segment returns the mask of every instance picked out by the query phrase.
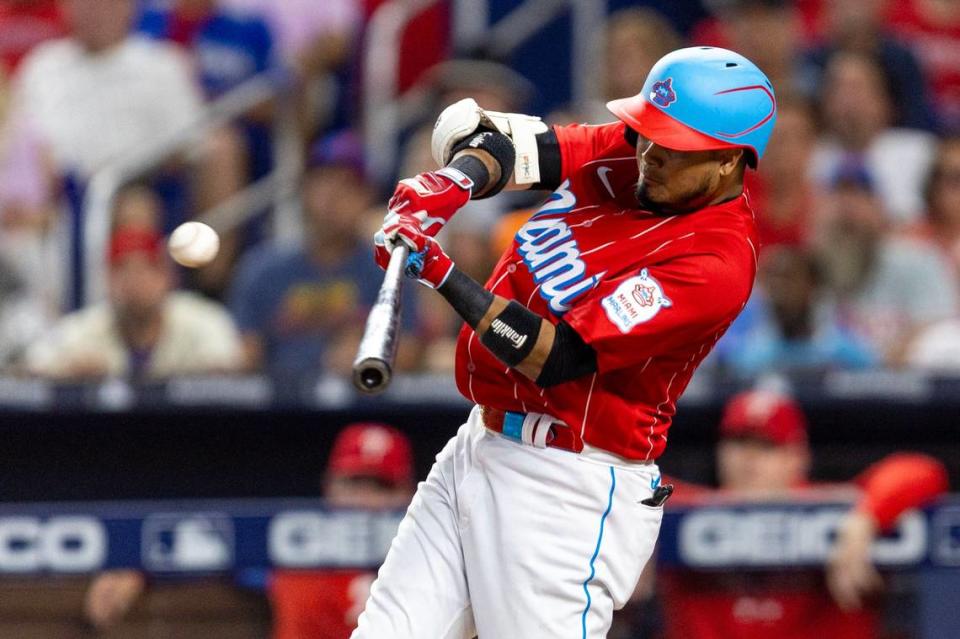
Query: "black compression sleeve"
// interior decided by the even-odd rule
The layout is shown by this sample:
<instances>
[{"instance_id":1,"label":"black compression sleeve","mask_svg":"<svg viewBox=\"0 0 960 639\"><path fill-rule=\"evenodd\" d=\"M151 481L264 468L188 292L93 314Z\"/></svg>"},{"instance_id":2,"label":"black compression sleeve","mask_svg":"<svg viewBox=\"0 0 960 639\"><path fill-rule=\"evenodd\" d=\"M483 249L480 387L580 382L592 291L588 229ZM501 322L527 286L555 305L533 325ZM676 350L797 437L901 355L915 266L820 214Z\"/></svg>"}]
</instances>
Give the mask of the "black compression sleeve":
<instances>
[{"instance_id":1,"label":"black compression sleeve","mask_svg":"<svg viewBox=\"0 0 960 639\"><path fill-rule=\"evenodd\" d=\"M556 335L550 352L542 370L535 383L542 387L548 387L576 379L597 371L596 351L586 343L574 329L563 321L556 326ZM513 367L527 356L535 343L542 318L515 302L511 302L507 309L497 317L522 337L528 335L527 339L522 341L504 328L500 337L506 346L502 349L480 336L481 340L502 361ZM437 289L469 326L475 329L490 308L495 295L455 267L443 285ZM517 354L512 351L522 352L522 358L514 363Z\"/></svg>"},{"instance_id":2,"label":"black compression sleeve","mask_svg":"<svg viewBox=\"0 0 960 639\"><path fill-rule=\"evenodd\" d=\"M489 171L481 160L473 156L467 155L463 155L453 160L448 166L458 170L472 180L474 184L472 191L478 193L485 189L490 179Z\"/></svg>"},{"instance_id":3,"label":"black compression sleeve","mask_svg":"<svg viewBox=\"0 0 960 639\"><path fill-rule=\"evenodd\" d=\"M484 151L496 161L500 168L500 176L498 181L488 190L481 193L482 189L477 188L473 189L472 199L484 199L495 195L502 191L513 175L516 161L516 153L513 143L509 137L497 131L481 131L466 138L454 146L452 150L455 155L461 151L469 149Z\"/></svg>"},{"instance_id":4,"label":"black compression sleeve","mask_svg":"<svg viewBox=\"0 0 960 639\"><path fill-rule=\"evenodd\" d=\"M541 178L539 183L533 185L532 189L554 190L561 185L562 161L559 142L555 132L552 128L545 132L536 135L538 149L540 173Z\"/></svg>"},{"instance_id":5,"label":"black compression sleeve","mask_svg":"<svg viewBox=\"0 0 960 639\"><path fill-rule=\"evenodd\" d=\"M488 328L478 336L482 344L501 361L511 367L515 367L525 359L534 348L539 334L543 319L515 301L511 301L493 320ZM493 294L485 289L478 283L455 268L446 281L438 290L465 321L474 329L489 310L494 298Z\"/></svg>"},{"instance_id":6,"label":"black compression sleeve","mask_svg":"<svg viewBox=\"0 0 960 639\"><path fill-rule=\"evenodd\" d=\"M437 290L470 327L475 328L490 308L494 298L493 294L477 282L455 267L444 283Z\"/></svg>"},{"instance_id":7,"label":"black compression sleeve","mask_svg":"<svg viewBox=\"0 0 960 639\"><path fill-rule=\"evenodd\" d=\"M539 376L535 381L537 385L545 388L573 380L598 371L596 353L590 345L586 344L578 333L565 322L560 322L556 327L556 335L550 351Z\"/></svg>"},{"instance_id":8,"label":"black compression sleeve","mask_svg":"<svg viewBox=\"0 0 960 639\"><path fill-rule=\"evenodd\" d=\"M543 319L525 307L515 301L510 301L507 307L493 319L488 329L479 336L482 344L501 361L512 367L516 367L531 353L534 348L543 323Z\"/></svg>"}]
</instances>

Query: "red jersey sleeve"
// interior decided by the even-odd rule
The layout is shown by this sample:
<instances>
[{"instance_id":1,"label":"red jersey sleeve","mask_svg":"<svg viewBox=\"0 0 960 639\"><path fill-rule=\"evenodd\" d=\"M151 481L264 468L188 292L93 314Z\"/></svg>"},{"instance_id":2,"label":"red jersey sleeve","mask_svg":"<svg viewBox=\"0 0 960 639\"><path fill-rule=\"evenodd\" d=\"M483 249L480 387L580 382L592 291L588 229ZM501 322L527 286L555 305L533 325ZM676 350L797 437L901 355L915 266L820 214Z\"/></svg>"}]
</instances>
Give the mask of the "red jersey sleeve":
<instances>
[{"instance_id":1,"label":"red jersey sleeve","mask_svg":"<svg viewBox=\"0 0 960 639\"><path fill-rule=\"evenodd\" d=\"M881 530L889 529L904 511L921 506L946 492L949 488L947 472L942 463L928 456L915 453L898 453L887 457L871 466L854 480L863 490L864 494L856 508L872 516Z\"/></svg>"},{"instance_id":2,"label":"red jersey sleeve","mask_svg":"<svg viewBox=\"0 0 960 639\"><path fill-rule=\"evenodd\" d=\"M632 154L636 151L627 143L624 137L625 125L621 122L602 125L588 125L576 124L564 126L555 126L554 130L559 144L562 164L561 173L561 180L568 179L587 162L601 157L615 150L620 154Z\"/></svg>"},{"instance_id":3,"label":"red jersey sleeve","mask_svg":"<svg viewBox=\"0 0 960 639\"><path fill-rule=\"evenodd\" d=\"M597 353L598 370L602 373L642 363L648 358L673 353L689 355L689 349L705 343L711 346L739 313L749 296L753 281L753 258L735 259L717 252L698 251L695 239L688 239L678 247L678 257L638 269L618 278L603 281L586 300L569 311L563 318ZM750 251L744 242L741 250Z\"/></svg>"},{"instance_id":4,"label":"red jersey sleeve","mask_svg":"<svg viewBox=\"0 0 960 639\"><path fill-rule=\"evenodd\" d=\"M297 639L311 636L320 630L321 626L314 611L317 604L315 591L310 580L294 572L278 571L271 575L269 592L274 622L272 639Z\"/></svg>"}]
</instances>

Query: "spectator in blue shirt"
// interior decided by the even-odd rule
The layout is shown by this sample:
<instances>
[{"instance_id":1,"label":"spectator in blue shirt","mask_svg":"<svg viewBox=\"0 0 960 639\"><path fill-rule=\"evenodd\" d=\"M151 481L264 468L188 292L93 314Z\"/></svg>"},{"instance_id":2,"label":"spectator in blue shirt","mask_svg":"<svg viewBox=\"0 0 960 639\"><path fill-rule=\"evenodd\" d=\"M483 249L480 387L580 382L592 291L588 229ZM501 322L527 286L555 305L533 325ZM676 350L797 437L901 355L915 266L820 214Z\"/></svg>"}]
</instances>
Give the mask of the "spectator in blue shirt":
<instances>
[{"instance_id":1,"label":"spectator in blue shirt","mask_svg":"<svg viewBox=\"0 0 960 639\"><path fill-rule=\"evenodd\" d=\"M384 275L373 262L367 240L364 216L375 200L374 188L363 178L360 145L353 133L339 133L326 137L315 147L303 185L302 199L304 228L303 245L296 247L262 246L253 250L241 261L231 295L231 307L242 335L248 368L279 374L299 374L322 371L345 373L358 340L369 308L375 299ZM408 322L414 311L407 298L404 308Z\"/></svg>"},{"instance_id":2,"label":"spectator in blue shirt","mask_svg":"<svg viewBox=\"0 0 960 639\"><path fill-rule=\"evenodd\" d=\"M172 41L194 54L201 83L208 97L216 97L254 76L269 69L273 62L273 38L265 19L253 13L245 14L221 10L216 0L175 0L168 6L156 6L145 11L140 21L139 30L153 38Z\"/></svg>"},{"instance_id":3,"label":"spectator in blue shirt","mask_svg":"<svg viewBox=\"0 0 960 639\"><path fill-rule=\"evenodd\" d=\"M782 246L768 249L761 266L759 285L744 311L717 346L717 361L736 375L751 376L768 372L798 372L869 367L878 364L879 358L862 339L842 325L834 308L824 297L819 270L813 256L797 248Z\"/></svg>"},{"instance_id":4,"label":"spectator in blue shirt","mask_svg":"<svg viewBox=\"0 0 960 639\"><path fill-rule=\"evenodd\" d=\"M241 12L222 7L220 0L170 0L165 2L151 2L142 15L137 30L151 38L173 42L183 48L193 60L198 82L208 99L215 99L246 81L274 67L274 39L265 17L253 12ZM235 123L218 131L214 148L231 159L232 173L238 177L221 184L213 174L208 181L214 186L198 196L205 208L221 203L246 183L267 176L274 166L272 125L273 109L264 104L247 113ZM261 239L265 233L261 216L244 227L240 233L232 232L223 237L221 256L213 265L197 272L195 285L209 294L219 297L227 284L235 257L243 248Z\"/></svg>"},{"instance_id":5,"label":"spectator in blue shirt","mask_svg":"<svg viewBox=\"0 0 960 639\"><path fill-rule=\"evenodd\" d=\"M170 4L159 5L144 12L138 29L151 37L177 43L192 55L197 69L198 79L207 97L213 99L275 66L273 35L264 17L252 12L243 13L221 8L218 0L173 0ZM271 134L271 109L260 108L246 115L241 124L250 179L257 179L269 173L273 165Z\"/></svg>"}]
</instances>

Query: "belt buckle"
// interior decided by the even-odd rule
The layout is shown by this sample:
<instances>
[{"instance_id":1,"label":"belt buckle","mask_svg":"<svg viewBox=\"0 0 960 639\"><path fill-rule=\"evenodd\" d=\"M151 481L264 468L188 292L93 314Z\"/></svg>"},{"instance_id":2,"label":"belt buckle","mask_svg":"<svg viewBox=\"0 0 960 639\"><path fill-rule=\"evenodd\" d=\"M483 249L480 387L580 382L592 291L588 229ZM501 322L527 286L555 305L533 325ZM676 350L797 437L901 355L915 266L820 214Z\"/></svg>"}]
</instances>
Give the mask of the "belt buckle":
<instances>
[{"instance_id":1,"label":"belt buckle","mask_svg":"<svg viewBox=\"0 0 960 639\"><path fill-rule=\"evenodd\" d=\"M505 436L515 440L518 442L523 443L522 435L523 425L526 414L507 411L504 415L501 433Z\"/></svg>"}]
</instances>

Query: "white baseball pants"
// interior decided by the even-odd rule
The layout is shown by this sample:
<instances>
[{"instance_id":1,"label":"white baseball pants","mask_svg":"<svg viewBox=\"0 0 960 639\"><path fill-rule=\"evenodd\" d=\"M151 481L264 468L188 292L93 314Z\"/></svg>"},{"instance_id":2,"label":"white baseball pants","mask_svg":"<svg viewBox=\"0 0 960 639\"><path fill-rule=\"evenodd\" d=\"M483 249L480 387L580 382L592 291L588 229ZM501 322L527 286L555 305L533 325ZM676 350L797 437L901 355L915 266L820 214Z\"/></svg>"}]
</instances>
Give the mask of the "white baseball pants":
<instances>
[{"instance_id":1,"label":"white baseball pants","mask_svg":"<svg viewBox=\"0 0 960 639\"><path fill-rule=\"evenodd\" d=\"M469 418L440 453L426 481L421 483L393 542L351 639L506 639L605 638L614 611L626 604L655 545L663 510L641 504L660 481L657 466L634 464L593 448L580 454L521 444L485 428L475 407Z\"/></svg>"}]
</instances>

